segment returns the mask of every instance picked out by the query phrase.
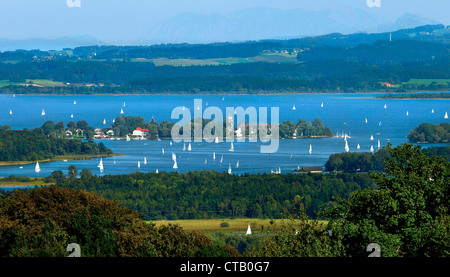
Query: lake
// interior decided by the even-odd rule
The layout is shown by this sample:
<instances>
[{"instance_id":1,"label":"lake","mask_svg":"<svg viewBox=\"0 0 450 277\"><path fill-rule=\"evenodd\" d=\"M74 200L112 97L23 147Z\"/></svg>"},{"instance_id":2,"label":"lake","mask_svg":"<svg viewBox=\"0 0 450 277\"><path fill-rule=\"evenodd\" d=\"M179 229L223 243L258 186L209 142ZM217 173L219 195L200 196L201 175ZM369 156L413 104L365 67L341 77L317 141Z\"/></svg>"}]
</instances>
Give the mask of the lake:
<instances>
[{"instance_id":1,"label":"lake","mask_svg":"<svg viewBox=\"0 0 450 277\"><path fill-rule=\"evenodd\" d=\"M179 119L171 119L171 113L173 108L184 106L194 111L194 99L202 99L203 109L213 106L225 111L226 107L279 107L280 122L286 120L297 122L299 118L308 121L318 118L336 134L348 134L350 151L369 152L371 145L377 150L378 139L383 147L389 142L395 146L408 141L406 136L412 129L425 122L434 124L450 121L444 118L444 113L450 111L450 99L375 99L376 94L284 94L282 95L83 95L54 96L28 95L0 95L0 125L8 124L14 129L33 128L40 127L45 121L64 122L86 120L90 126L102 128L112 125L112 120L120 115L120 110L124 110L124 115L141 116L149 123L152 117L158 122L167 120L176 123ZM323 166L331 154L344 152L345 141L341 136L331 138L301 139L280 140L278 152L269 155L260 153L261 142L234 142L235 152L228 151L230 144L225 142L220 143L192 142L192 151L183 150L183 143L174 143L170 145L168 140L134 140L130 141L118 140L100 140L115 152L125 154L125 156L103 158L104 172L100 172L98 167L99 159L80 161L60 161L40 164L42 170L38 174L34 170L34 164L19 166L0 166L0 177L13 175L35 177L50 175L55 170L61 170L67 175L69 165L75 165L79 172L86 167L96 175L115 174L125 174L135 172L173 171L172 151L177 157L178 171L205 170L227 171L230 166L233 173L266 173L280 168L282 173L286 173L298 167L316 165ZM313 153L308 153L311 144ZM358 143L361 147L360 151L356 149ZM40 115L44 108L46 115ZM223 163L219 162L223 154ZM148 164L143 164L146 157ZM108 124L103 124L105 118ZM375 140L369 140L372 135Z\"/></svg>"}]
</instances>

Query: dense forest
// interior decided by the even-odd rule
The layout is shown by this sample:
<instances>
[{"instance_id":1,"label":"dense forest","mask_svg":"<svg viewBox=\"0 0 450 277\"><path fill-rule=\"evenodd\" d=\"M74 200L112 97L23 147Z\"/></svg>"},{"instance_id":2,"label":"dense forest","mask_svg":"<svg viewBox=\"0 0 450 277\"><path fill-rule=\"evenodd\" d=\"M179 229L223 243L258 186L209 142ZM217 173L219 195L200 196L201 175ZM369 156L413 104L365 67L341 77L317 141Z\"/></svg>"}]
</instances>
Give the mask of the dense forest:
<instances>
[{"instance_id":1,"label":"dense forest","mask_svg":"<svg viewBox=\"0 0 450 277\"><path fill-rule=\"evenodd\" d=\"M98 144L91 140L85 142L79 139L73 139L57 138L29 130L12 130L9 126L5 125L6 126L0 126L0 161L34 161L51 159L59 155L111 155L113 152L102 143L98 143Z\"/></svg>"},{"instance_id":2,"label":"dense forest","mask_svg":"<svg viewBox=\"0 0 450 277\"><path fill-rule=\"evenodd\" d=\"M407 137L410 142L417 143L450 143L450 123L432 124L426 123L422 123L408 134Z\"/></svg>"},{"instance_id":3,"label":"dense forest","mask_svg":"<svg viewBox=\"0 0 450 277\"><path fill-rule=\"evenodd\" d=\"M450 89L450 83L407 83L412 79L450 79L450 53L448 48L450 33L442 24L379 34L331 34L317 37L287 40L270 40L234 43L190 44L177 44L142 46L89 46L50 52L36 50L28 51L20 50L0 53L0 82L0 92L5 93L89 94L120 93L271 93L298 92L366 92L375 91L398 92L422 90L438 91ZM249 61L218 65L156 66L151 59L163 58L171 60L180 59L194 59L235 58L245 60L249 57L262 56L266 54L294 56L294 60L289 62L275 61ZM57 81L61 85L43 86L32 86L29 80L39 80ZM101 84L101 86L83 86L84 83ZM387 82L394 86L383 86ZM68 84L82 84L73 86Z\"/></svg>"}]
</instances>

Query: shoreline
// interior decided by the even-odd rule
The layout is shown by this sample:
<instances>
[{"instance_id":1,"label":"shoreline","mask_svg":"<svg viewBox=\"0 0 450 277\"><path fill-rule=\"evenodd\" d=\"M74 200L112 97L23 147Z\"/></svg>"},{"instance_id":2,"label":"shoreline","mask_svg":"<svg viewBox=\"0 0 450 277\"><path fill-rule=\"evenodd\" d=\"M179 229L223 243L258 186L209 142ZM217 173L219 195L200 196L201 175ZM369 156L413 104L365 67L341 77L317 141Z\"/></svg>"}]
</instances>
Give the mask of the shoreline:
<instances>
[{"instance_id":1,"label":"shoreline","mask_svg":"<svg viewBox=\"0 0 450 277\"><path fill-rule=\"evenodd\" d=\"M32 161L1 161L0 163L0 167L3 166L23 165L32 164L37 162L42 163L50 162L63 161L67 160L68 161L86 160L90 160L95 158L106 157L121 156L125 156L125 154L121 153L114 153L116 154L106 155L70 155L56 156L55 158L51 159Z\"/></svg>"}]
</instances>

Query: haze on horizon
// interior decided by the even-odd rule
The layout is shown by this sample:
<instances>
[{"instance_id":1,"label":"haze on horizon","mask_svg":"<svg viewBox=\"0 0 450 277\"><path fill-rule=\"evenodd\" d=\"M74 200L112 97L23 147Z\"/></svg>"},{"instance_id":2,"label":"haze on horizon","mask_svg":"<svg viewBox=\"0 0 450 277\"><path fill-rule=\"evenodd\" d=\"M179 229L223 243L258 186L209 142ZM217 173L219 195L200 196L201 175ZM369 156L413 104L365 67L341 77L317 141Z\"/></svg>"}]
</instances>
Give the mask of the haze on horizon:
<instances>
[{"instance_id":1,"label":"haze on horizon","mask_svg":"<svg viewBox=\"0 0 450 277\"><path fill-rule=\"evenodd\" d=\"M71 8L67 6L66 0L0 0L0 38L17 40L35 38L55 39L56 38L88 35L110 44L132 44L145 38L149 31L160 28L159 32L167 32L168 26L177 25L176 21L171 21L183 15L188 15L192 17L216 18L225 17L233 14L240 16L239 11L254 9L255 13L247 16L258 16L258 8L274 9L284 11L299 9L314 12L325 11L334 13L342 21L349 20L354 25L368 26L367 17L359 17L349 18L350 11L357 10L363 14L368 15L377 23L387 25L392 24L406 13L415 14L434 22L450 26L450 17L447 13L450 9L450 0L433 0L432 4L422 0L381 0L381 7L369 8L366 0L347 0L343 1L327 0L310 1L306 0L280 0L275 2L266 0L214 0L193 0L189 1L183 0L150 1L134 0L81 0L81 8ZM167 37L165 41L158 41L162 43L172 43L173 38ZM298 36L306 35L298 25ZM240 39L244 39L251 31L241 34ZM236 17L227 22L237 22ZM333 26L328 26L327 30L332 30Z\"/></svg>"}]
</instances>

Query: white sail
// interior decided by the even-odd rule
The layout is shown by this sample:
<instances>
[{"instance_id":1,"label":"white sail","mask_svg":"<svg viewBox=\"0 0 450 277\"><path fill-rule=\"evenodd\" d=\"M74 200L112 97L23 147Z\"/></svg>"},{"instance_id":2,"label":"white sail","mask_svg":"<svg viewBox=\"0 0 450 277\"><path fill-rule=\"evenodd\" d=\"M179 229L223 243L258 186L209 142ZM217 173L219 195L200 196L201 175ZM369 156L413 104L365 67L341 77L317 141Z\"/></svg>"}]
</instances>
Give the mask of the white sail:
<instances>
[{"instance_id":1,"label":"white sail","mask_svg":"<svg viewBox=\"0 0 450 277\"><path fill-rule=\"evenodd\" d=\"M292 110L296 110L296 108L294 104Z\"/></svg>"},{"instance_id":2,"label":"white sail","mask_svg":"<svg viewBox=\"0 0 450 277\"><path fill-rule=\"evenodd\" d=\"M177 163L175 158L174 162L173 169L177 169L178 168Z\"/></svg>"},{"instance_id":3,"label":"white sail","mask_svg":"<svg viewBox=\"0 0 450 277\"><path fill-rule=\"evenodd\" d=\"M204 164L207 164L207 158L205 158Z\"/></svg>"},{"instance_id":4,"label":"white sail","mask_svg":"<svg viewBox=\"0 0 450 277\"><path fill-rule=\"evenodd\" d=\"M310 143L309 154L313 153L312 152L312 145Z\"/></svg>"},{"instance_id":5,"label":"white sail","mask_svg":"<svg viewBox=\"0 0 450 277\"><path fill-rule=\"evenodd\" d=\"M372 134L370 140L373 141L374 139Z\"/></svg>"},{"instance_id":6,"label":"white sail","mask_svg":"<svg viewBox=\"0 0 450 277\"><path fill-rule=\"evenodd\" d=\"M176 156L172 151L172 160L176 161Z\"/></svg>"},{"instance_id":7,"label":"white sail","mask_svg":"<svg viewBox=\"0 0 450 277\"><path fill-rule=\"evenodd\" d=\"M101 171L105 170L104 169L102 158L101 157L100 162L98 166L100 170Z\"/></svg>"},{"instance_id":8,"label":"white sail","mask_svg":"<svg viewBox=\"0 0 450 277\"><path fill-rule=\"evenodd\" d=\"M434 113L434 109L433 110L432 108L431 113Z\"/></svg>"},{"instance_id":9,"label":"white sail","mask_svg":"<svg viewBox=\"0 0 450 277\"><path fill-rule=\"evenodd\" d=\"M103 122L104 125L106 125L106 119L104 119Z\"/></svg>"},{"instance_id":10,"label":"white sail","mask_svg":"<svg viewBox=\"0 0 450 277\"><path fill-rule=\"evenodd\" d=\"M372 147L371 145L370 152L372 152L373 154L374 150L373 145Z\"/></svg>"},{"instance_id":11,"label":"white sail","mask_svg":"<svg viewBox=\"0 0 450 277\"><path fill-rule=\"evenodd\" d=\"M127 106L126 105L125 102L124 100L123 107Z\"/></svg>"},{"instance_id":12,"label":"white sail","mask_svg":"<svg viewBox=\"0 0 450 277\"><path fill-rule=\"evenodd\" d=\"M113 163L116 164L116 161L114 156L114 160Z\"/></svg>"},{"instance_id":13,"label":"white sail","mask_svg":"<svg viewBox=\"0 0 450 277\"><path fill-rule=\"evenodd\" d=\"M228 174L231 174L232 173L231 166L229 163Z\"/></svg>"},{"instance_id":14,"label":"white sail","mask_svg":"<svg viewBox=\"0 0 450 277\"><path fill-rule=\"evenodd\" d=\"M222 154L220 161L221 164L223 161L223 156Z\"/></svg>"},{"instance_id":15,"label":"white sail","mask_svg":"<svg viewBox=\"0 0 450 277\"><path fill-rule=\"evenodd\" d=\"M140 161L138 161L138 168L140 168Z\"/></svg>"},{"instance_id":16,"label":"white sail","mask_svg":"<svg viewBox=\"0 0 450 277\"><path fill-rule=\"evenodd\" d=\"M123 108L122 110L121 108L120 114L124 114Z\"/></svg>"},{"instance_id":17,"label":"white sail","mask_svg":"<svg viewBox=\"0 0 450 277\"><path fill-rule=\"evenodd\" d=\"M239 166L239 161L237 161L236 166L237 169Z\"/></svg>"},{"instance_id":18,"label":"white sail","mask_svg":"<svg viewBox=\"0 0 450 277\"><path fill-rule=\"evenodd\" d=\"M147 164L147 160L145 156L144 159L144 164Z\"/></svg>"},{"instance_id":19,"label":"white sail","mask_svg":"<svg viewBox=\"0 0 450 277\"><path fill-rule=\"evenodd\" d=\"M186 150L186 146L187 145L183 144L183 149L181 150L185 151Z\"/></svg>"},{"instance_id":20,"label":"white sail","mask_svg":"<svg viewBox=\"0 0 450 277\"><path fill-rule=\"evenodd\" d=\"M378 138L378 149L380 149L380 140Z\"/></svg>"},{"instance_id":21,"label":"white sail","mask_svg":"<svg viewBox=\"0 0 450 277\"><path fill-rule=\"evenodd\" d=\"M11 108L9 114L12 115L13 114Z\"/></svg>"},{"instance_id":22,"label":"white sail","mask_svg":"<svg viewBox=\"0 0 450 277\"><path fill-rule=\"evenodd\" d=\"M46 110L42 109L41 115L45 115L45 111Z\"/></svg>"},{"instance_id":23,"label":"white sail","mask_svg":"<svg viewBox=\"0 0 450 277\"><path fill-rule=\"evenodd\" d=\"M215 139L215 143L219 143L219 138L217 136Z\"/></svg>"},{"instance_id":24,"label":"white sail","mask_svg":"<svg viewBox=\"0 0 450 277\"><path fill-rule=\"evenodd\" d=\"M71 118L75 117L73 115L73 114L71 114Z\"/></svg>"},{"instance_id":25,"label":"white sail","mask_svg":"<svg viewBox=\"0 0 450 277\"><path fill-rule=\"evenodd\" d=\"M358 151L360 149L360 145L358 143L357 147Z\"/></svg>"},{"instance_id":26,"label":"white sail","mask_svg":"<svg viewBox=\"0 0 450 277\"><path fill-rule=\"evenodd\" d=\"M366 117L365 120L366 125L368 121Z\"/></svg>"},{"instance_id":27,"label":"white sail","mask_svg":"<svg viewBox=\"0 0 450 277\"><path fill-rule=\"evenodd\" d=\"M410 115L409 114L408 110L406 113L406 116Z\"/></svg>"},{"instance_id":28,"label":"white sail","mask_svg":"<svg viewBox=\"0 0 450 277\"><path fill-rule=\"evenodd\" d=\"M172 146L172 141L171 142L170 140L169 145Z\"/></svg>"},{"instance_id":29,"label":"white sail","mask_svg":"<svg viewBox=\"0 0 450 277\"><path fill-rule=\"evenodd\" d=\"M155 173L159 173L159 171L160 170L156 169Z\"/></svg>"},{"instance_id":30,"label":"white sail","mask_svg":"<svg viewBox=\"0 0 450 277\"><path fill-rule=\"evenodd\" d=\"M192 150L191 144L189 143L187 150L190 151Z\"/></svg>"},{"instance_id":31,"label":"white sail","mask_svg":"<svg viewBox=\"0 0 450 277\"><path fill-rule=\"evenodd\" d=\"M75 105L77 104L76 100L72 103Z\"/></svg>"},{"instance_id":32,"label":"white sail","mask_svg":"<svg viewBox=\"0 0 450 277\"><path fill-rule=\"evenodd\" d=\"M387 107L386 103L384 106L384 109L388 108Z\"/></svg>"},{"instance_id":33,"label":"white sail","mask_svg":"<svg viewBox=\"0 0 450 277\"><path fill-rule=\"evenodd\" d=\"M126 136L126 140L129 141L131 140L129 136L127 134Z\"/></svg>"},{"instance_id":34,"label":"white sail","mask_svg":"<svg viewBox=\"0 0 450 277\"><path fill-rule=\"evenodd\" d=\"M446 112L444 116L445 119L448 119L448 113Z\"/></svg>"},{"instance_id":35,"label":"white sail","mask_svg":"<svg viewBox=\"0 0 450 277\"><path fill-rule=\"evenodd\" d=\"M234 146L232 141L231 144L229 151L231 152L234 152Z\"/></svg>"},{"instance_id":36,"label":"white sail","mask_svg":"<svg viewBox=\"0 0 450 277\"><path fill-rule=\"evenodd\" d=\"M347 140L345 142L345 151L348 152L349 152L349 148Z\"/></svg>"},{"instance_id":37,"label":"white sail","mask_svg":"<svg viewBox=\"0 0 450 277\"><path fill-rule=\"evenodd\" d=\"M321 106L323 109L323 103L322 101Z\"/></svg>"},{"instance_id":38,"label":"white sail","mask_svg":"<svg viewBox=\"0 0 450 277\"><path fill-rule=\"evenodd\" d=\"M38 172L42 171L41 170L41 169L38 162L37 162L35 167L35 171Z\"/></svg>"},{"instance_id":39,"label":"white sail","mask_svg":"<svg viewBox=\"0 0 450 277\"><path fill-rule=\"evenodd\" d=\"M246 232L246 235L250 235L251 233L251 228L249 223L248 228Z\"/></svg>"},{"instance_id":40,"label":"white sail","mask_svg":"<svg viewBox=\"0 0 450 277\"><path fill-rule=\"evenodd\" d=\"M215 160L216 159L215 152L213 152L213 160Z\"/></svg>"},{"instance_id":41,"label":"white sail","mask_svg":"<svg viewBox=\"0 0 450 277\"><path fill-rule=\"evenodd\" d=\"M162 150L162 155L164 155L165 151L163 147Z\"/></svg>"}]
</instances>

